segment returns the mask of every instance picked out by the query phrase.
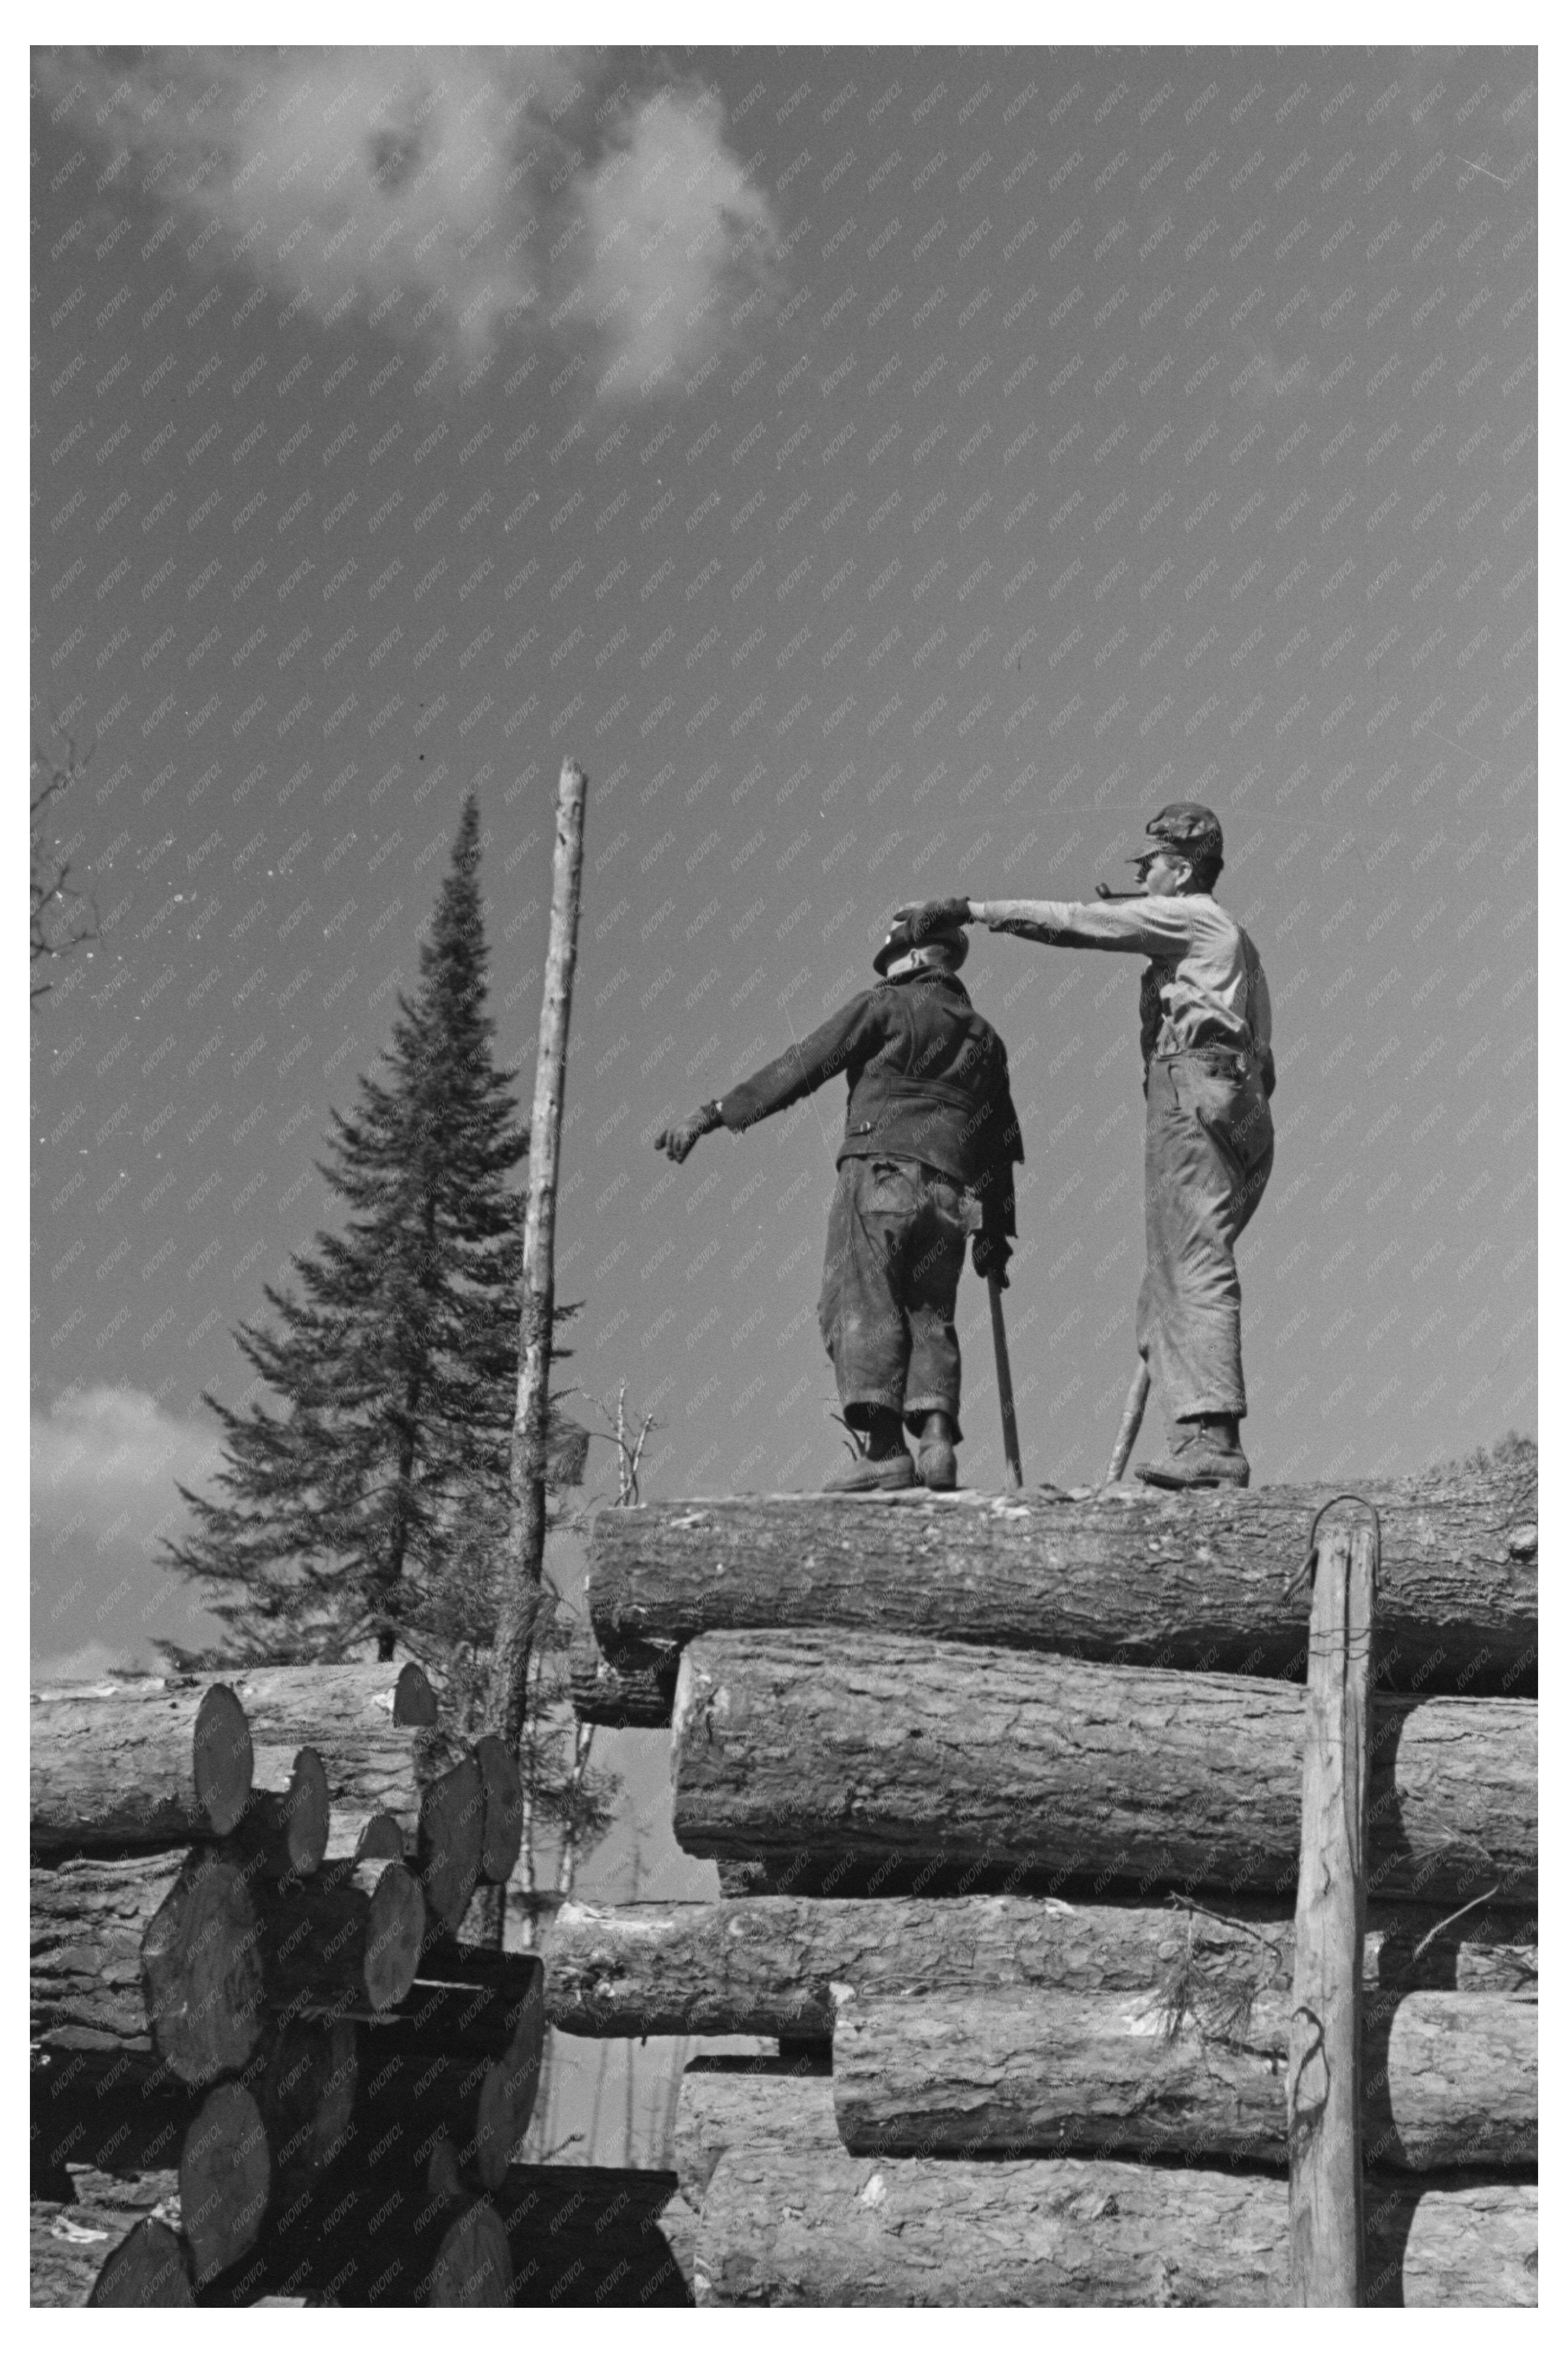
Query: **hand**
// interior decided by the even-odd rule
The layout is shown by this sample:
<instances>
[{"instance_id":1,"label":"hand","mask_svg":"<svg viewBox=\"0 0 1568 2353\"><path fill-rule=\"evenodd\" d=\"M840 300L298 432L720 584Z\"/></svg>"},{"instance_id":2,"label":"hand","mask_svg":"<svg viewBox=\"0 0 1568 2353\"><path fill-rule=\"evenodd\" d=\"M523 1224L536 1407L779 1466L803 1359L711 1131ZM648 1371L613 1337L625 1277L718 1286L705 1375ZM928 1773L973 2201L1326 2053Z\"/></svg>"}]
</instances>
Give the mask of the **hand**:
<instances>
[{"instance_id":1,"label":"hand","mask_svg":"<svg viewBox=\"0 0 1568 2353\"><path fill-rule=\"evenodd\" d=\"M895 911L894 922L906 923L916 941L931 933L969 923L973 919L969 898L948 898L904 904Z\"/></svg>"},{"instance_id":2,"label":"hand","mask_svg":"<svg viewBox=\"0 0 1568 2353\"><path fill-rule=\"evenodd\" d=\"M994 1275L1000 1289L1010 1288L1006 1270L1012 1252L1012 1245L1005 1237L981 1229L974 1234L972 1244L972 1261L976 1274L983 1279Z\"/></svg>"},{"instance_id":3,"label":"hand","mask_svg":"<svg viewBox=\"0 0 1568 2353\"><path fill-rule=\"evenodd\" d=\"M722 1123L711 1106L705 1104L680 1121L660 1131L654 1139L654 1149L663 1151L677 1165L683 1163L699 1139Z\"/></svg>"}]
</instances>

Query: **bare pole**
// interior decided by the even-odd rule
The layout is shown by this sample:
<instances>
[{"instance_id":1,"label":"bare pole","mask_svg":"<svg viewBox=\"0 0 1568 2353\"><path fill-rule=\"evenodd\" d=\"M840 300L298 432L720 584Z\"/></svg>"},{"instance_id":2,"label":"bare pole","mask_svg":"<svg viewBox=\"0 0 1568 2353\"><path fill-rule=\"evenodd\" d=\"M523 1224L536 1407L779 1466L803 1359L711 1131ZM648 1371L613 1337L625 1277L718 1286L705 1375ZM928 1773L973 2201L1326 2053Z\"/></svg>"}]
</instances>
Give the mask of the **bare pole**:
<instances>
[{"instance_id":1,"label":"bare pole","mask_svg":"<svg viewBox=\"0 0 1568 2353\"><path fill-rule=\"evenodd\" d=\"M555 1224L569 1017L579 913L587 774L569 754L561 767L557 795L553 897L530 1133L517 1398L512 1449L513 1513L505 1575L490 1680L486 1723L517 1753L524 1718L528 1664L541 1595L545 1535L547 1403L554 1305Z\"/></svg>"},{"instance_id":2,"label":"bare pole","mask_svg":"<svg viewBox=\"0 0 1568 2353\"><path fill-rule=\"evenodd\" d=\"M1372 1528L1331 1526L1317 1550L1306 1691L1302 1836L1296 1916L1296 1955L1287 2090L1289 2162L1290 2302L1297 2306L1356 2307L1364 2304L1361 2049L1371 1669L1377 1545Z\"/></svg>"}]
</instances>

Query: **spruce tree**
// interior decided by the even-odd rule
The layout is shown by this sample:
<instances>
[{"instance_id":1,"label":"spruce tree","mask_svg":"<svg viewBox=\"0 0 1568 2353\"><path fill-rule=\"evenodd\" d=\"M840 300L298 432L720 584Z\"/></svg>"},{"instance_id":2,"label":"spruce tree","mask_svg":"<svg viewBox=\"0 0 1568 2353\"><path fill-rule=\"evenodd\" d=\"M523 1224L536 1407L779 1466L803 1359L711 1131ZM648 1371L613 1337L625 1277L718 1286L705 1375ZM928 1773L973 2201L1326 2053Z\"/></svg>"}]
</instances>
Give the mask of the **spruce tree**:
<instances>
[{"instance_id":1,"label":"spruce tree","mask_svg":"<svg viewBox=\"0 0 1568 2353\"><path fill-rule=\"evenodd\" d=\"M383 1077L362 1076L352 1116L334 1113L323 1176L348 1212L341 1232L318 1232L313 1251L294 1255L295 1291L265 1290L273 1326L240 1324L236 1342L281 1410L260 1398L237 1410L206 1398L224 1428L226 1461L213 1498L185 1493L196 1527L167 1550L225 1627L224 1661L323 1662L365 1652L388 1660L432 1614L433 1597L473 1514L505 1508L515 1384L522 1264L522 1202L513 1175L527 1152L510 1072L495 1067L479 883L480 818L473 795L466 797L412 997L400 996ZM164 1645L181 1664L207 1662Z\"/></svg>"}]
</instances>

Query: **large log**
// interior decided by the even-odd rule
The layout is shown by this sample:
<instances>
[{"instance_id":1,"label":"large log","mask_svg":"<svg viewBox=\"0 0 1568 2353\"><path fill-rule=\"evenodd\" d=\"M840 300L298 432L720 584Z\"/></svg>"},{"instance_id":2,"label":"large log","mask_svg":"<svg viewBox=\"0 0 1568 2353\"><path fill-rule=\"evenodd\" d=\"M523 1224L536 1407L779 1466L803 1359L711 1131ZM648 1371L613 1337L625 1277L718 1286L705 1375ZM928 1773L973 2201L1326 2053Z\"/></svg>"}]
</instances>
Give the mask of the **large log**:
<instances>
[{"instance_id":1,"label":"large log","mask_svg":"<svg viewBox=\"0 0 1568 2353\"><path fill-rule=\"evenodd\" d=\"M250 1788L288 1792L301 1749L314 1747L325 1767L327 1800L340 1841L350 1846L370 1816L385 1809L412 1822L418 1811L415 1747L430 1735L394 1721L397 1678L386 1664L234 1670L221 1685L206 1677L155 1677L35 1691L30 1708L32 1845L38 1855L175 1846L232 1831Z\"/></svg>"},{"instance_id":2,"label":"large log","mask_svg":"<svg viewBox=\"0 0 1568 2353\"><path fill-rule=\"evenodd\" d=\"M1282 1894L1294 1886L1299 1837L1303 1696L1300 1687L1262 1678L1118 1667L970 1645L826 1631L705 1635L685 1651L675 1709L673 1820L679 1843L695 1855L788 1857L794 1852L950 1864L973 1873L1049 1873L1061 1889L1170 1886ZM1537 1852L1534 1703L1496 1700L1383 1698L1372 1714L1369 1888L1374 1894L1462 1904L1487 1894L1517 1906L1534 1905Z\"/></svg>"},{"instance_id":3,"label":"large log","mask_svg":"<svg viewBox=\"0 0 1568 2353\"><path fill-rule=\"evenodd\" d=\"M1187 1905L1072 1905L1058 1898L995 1895L947 1898L840 1899L768 1896L727 1902L563 1905L546 1944L549 2022L568 2033L611 2036L693 2034L831 2035L836 1983L868 1996L1034 1985L1065 1992L1152 1993L1178 1969L1198 1983L1227 1980L1239 1964L1261 1990L1287 1991L1293 1968L1293 1928L1288 1919L1241 1905L1230 1919ZM1535 1994L1538 1948L1516 1913L1481 1909L1447 1923L1440 1913L1386 1905L1372 1909L1364 1960L1368 1986Z\"/></svg>"},{"instance_id":4,"label":"large log","mask_svg":"<svg viewBox=\"0 0 1568 2353\"><path fill-rule=\"evenodd\" d=\"M224 2083L210 2092L189 2126L179 2162L181 2221L197 2286L209 2282L253 2245L260 2233L271 2184L271 2165L267 2129L256 2101L243 2084Z\"/></svg>"},{"instance_id":5,"label":"large log","mask_svg":"<svg viewBox=\"0 0 1568 2353\"><path fill-rule=\"evenodd\" d=\"M1231 1994L1176 1979L1153 1996L1056 1994L1035 1988L844 2000L833 2039L833 2097L840 2135L847 2147L863 2154L1177 2156L1284 2165L1287 2155L1286 2075L1293 2008L1289 1993L1254 1993L1244 1976ZM1409 2170L1534 2167L1537 2156L1537 2013L1535 2002L1492 1995L1419 1992L1366 2001L1361 2122L1370 2162Z\"/></svg>"},{"instance_id":6,"label":"large log","mask_svg":"<svg viewBox=\"0 0 1568 2353\"><path fill-rule=\"evenodd\" d=\"M1314 1515L1336 1491L1325 1486L1279 1486L1162 1497L1124 1490L1074 1499L1026 1491L1016 1495L775 1496L657 1503L599 1511L590 1532L588 1596L591 1621L607 1652L645 1640L676 1643L715 1630L822 1624L1049 1650L1112 1662L1302 1676L1308 1608L1307 1583L1298 1577ZM1363 1488L1380 1511L1379 1675L1391 1687L1528 1696L1535 1690L1538 1617L1533 1453L1518 1463Z\"/></svg>"},{"instance_id":7,"label":"large log","mask_svg":"<svg viewBox=\"0 0 1568 2353\"><path fill-rule=\"evenodd\" d=\"M141 1944L148 1925L175 1883L183 1859L179 1853L162 1852L127 1858L78 1859L30 1872L30 2035L34 2043L151 2051L150 2033L142 1988Z\"/></svg>"},{"instance_id":8,"label":"large log","mask_svg":"<svg viewBox=\"0 0 1568 2353\"><path fill-rule=\"evenodd\" d=\"M178 2236L164 2221L144 2217L107 2257L87 2300L90 2306L102 2308L190 2307L194 2305L187 2254Z\"/></svg>"},{"instance_id":9,"label":"large log","mask_svg":"<svg viewBox=\"0 0 1568 2353\"><path fill-rule=\"evenodd\" d=\"M750 2154L732 2148L714 2172L704 2202L694 2273L699 2306L1272 2306L1288 2302L1287 2186L1282 2179L1216 2169L1065 2159L979 2162L953 2159L867 2159L821 2147L794 2151L768 2146ZM1436 2189L1410 2180L1367 2185L1367 2302L1406 2306L1534 2306L1537 2278L1537 2194L1533 2186L1482 2180Z\"/></svg>"}]
</instances>

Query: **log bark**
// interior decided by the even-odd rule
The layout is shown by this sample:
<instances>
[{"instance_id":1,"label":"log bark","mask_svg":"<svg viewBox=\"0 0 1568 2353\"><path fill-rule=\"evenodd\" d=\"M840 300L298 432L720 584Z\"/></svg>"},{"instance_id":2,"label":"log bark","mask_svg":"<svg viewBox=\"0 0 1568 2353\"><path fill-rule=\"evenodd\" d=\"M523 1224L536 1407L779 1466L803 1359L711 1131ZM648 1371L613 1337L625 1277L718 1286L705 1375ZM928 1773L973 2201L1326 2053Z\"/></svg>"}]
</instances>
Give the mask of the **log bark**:
<instances>
[{"instance_id":1,"label":"log bark","mask_svg":"<svg viewBox=\"0 0 1568 2353\"><path fill-rule=\"evenodd\" d=\"M30 2037L35 2043L150 2052L151 2039L142 1986L141 1945L146 1928L175 1882L183 1857L176 1852L126 1858L80 1859L30 1873Z\"/></svg>"},{"instance_id":2,"label":"log bark","mask_svg":"<svg viewBox=\"0 0 1568 2353\"><path fill-rule=\"evenodd\" d=\"M1299 1833L1303 1693L1267 1679L1118 1667L908 1638L803 1632L704 1636L684 1653L673 1732L674 1829L681 1846L700 1856L821 1856L959 1867L961 1873L1046 1873L1058 1890L1198 1886L1281 1894L1295 1886ZM1536 1707L1529 1702L1382 1699L1372 1713L1369 1890L1380 1896L1461 1904L1491 1893L1517 1908L1533 1905L1536 1883Z\"/></svg>"},{"instance_id":3,"label":"log bark","mask_svg":"<svg viewBox=\"0 0 1568 2353\"><path fill-rule=\"evenodd\" d=\"M568 1689L577 1720L614 1728L658 1728L670 1724L679 1660L673 1645L655 1652L649 1644L626 1651L611 1637L612 1651L609 1656L590 1631L575 1637L568 1656Z\"/></svg>"},{"instance_id":4,"label":"log bark","mask_svg":"<svg viewBox=\"0 0 1568 2353\"><path fill-rule=\"evenodd\" d=\"M195 2305L186 2251L178 2235L166 2224L151 2217L141 2221L106 2259L87 2302L90 2307L101 2308L191 2307Z\"/></svg>"},{"instance_id":5,"label":"log bark","mask_svg":"<svg viewBox=\"0 0 1568 2353\"><path fill-rule=\"evenodd\" d=\"M216 2277L252 2246L259 2236L271 2185L271 2167L267 2129L255 2099L242 2084L226 2083L210 2092L188 2128L180 2160L181 2223L198 2287Z\"/></svg>"},{"instance_id":6,"label":"log bark","mask_svg":"<svg viewBox=\"0 0 1568 2353\"><path fill-rule=\"evenodd\" d=\"M1256 1992L1243 1973L1230 1989L1201 1988L1177 1973L1154 1995L1058 1994L1036 1989L847 2000L841 2006L833 2044L833 2101L843 2144L862 2154L1155 2156L1284 2165L1287 2157L1287 2072L1293 2004L1288 1993ZM1537 2161L1537 2013L1534 2002L1491 1995L1420 1992L1367 2000L1361 2129L1377 2165L1408 2170L1532 2167Z\"/></svg>"},{"instance_id":7,"label":"log bark","mask_svg":"<svg viewBox=\"0 0 1568 2353\"><path fill-rule=\"evenodd\" d=\"M766 2147L782 2152L821 2149L842 2154L830 2065L760 2055L753 2058L716 2056L692 2061L683 2072L675 2116L673 2159L680 2189L689 2204L698 2211L720 2159L732 2148L755 2153Z\"/></svg>"},{"instance_id":8,"label":"log bark","mask_svg":"<svg viewBox=\"0 0 1568 2353\"><path fill-rule=\"evenodd\" d=\"M563 1905L547 1941L549 2023L576 2035L712 2034L832 2035L836 1982L863 1996L1035 1986L1065 1992L1151 1994L1178 1968L1199 1984L1225 1981L1243 1966L1262 1990L1288 1991L1294 1962L1291 1922L1243 1903L1229 1918L1184 1905L1073 1905L1057 1898L994 1895L930 1899L756 1898L733 1902ZM1517 1914L1483 1908L1454 1922L1418 1907L1372 1906L1364 1956L1368 1987L1531 1994L1537 1991L1537 1947Z\"/></svg>"},{"instance_id":9,"label":"log bark","mask_svg":"<svg viewBox=\"0 0 1568 2353\"><path fill-rule=\"evenodd\" d=\"M32 1845L39 1856L177 1846L229 1833L236 1826L251 1787L282 1795L289 1791L301 1749L317 1748L325 1767L325 1795L340 1839L350 1845L371 1815L385 1809L411 1821L418 1810L413 1756L419 1728L394 1724L396 1680L387 1665L236 1670L221 1686L202 1678L144 1678L121 1683L52 1688L34 1693L30 1710ZM199 1766L195 1740L199 1716L204 1735Z\"/></svg>"},{"instance_id":10,"label":"log bark","mask_svg":"<svg viewBox=\"0 0 1568 2353\"><path fill-rule=\"evenodd\" d=\"M860 2158L822 2147L793 2152L766 2147L750 2156L733 2149L716 2168L705 2199L696 2259L696 2303L714 2306L1283 2306L1288 2300L1287 2186L1282 2179L1206 2169L1063 2159L1007 2162ZM1482 2180L1434 2189L1414 2182L1368 2185L1368 2302L1405 2306L1534 2306L1537 2276L1537 2194L1534 2187Z\"/></svg>"},{"instance_id":11,"label":"log bark","mask_svg":"<svg viewBox=\"0 0 1568 2353\"><path fill-rule=\"evenodd\" d=\"M1164 1498L1128 1493L1073 1499L1026 1491L1015 1496L762 1497L657 1503L599 1511L590 1534L588 1594L591 1620L606 1652L643 1641L683 1642L708 1631L821 1624L1047 1650L1121 1663L1303 1676L1308 1600L1304 1586L1284 1592L1301 1565L1313 1516L1334 1489L1284 1485ZM1537 1586L1534 1481L1529 1466L1366 1485L1382 1520L1378 1674L1388 1687L1529 1697L1536 1690Z\"/></svg>"}]
</instances>

